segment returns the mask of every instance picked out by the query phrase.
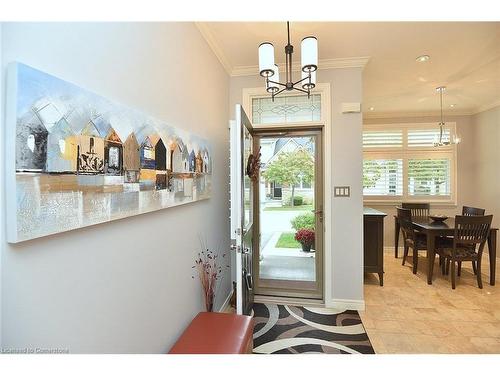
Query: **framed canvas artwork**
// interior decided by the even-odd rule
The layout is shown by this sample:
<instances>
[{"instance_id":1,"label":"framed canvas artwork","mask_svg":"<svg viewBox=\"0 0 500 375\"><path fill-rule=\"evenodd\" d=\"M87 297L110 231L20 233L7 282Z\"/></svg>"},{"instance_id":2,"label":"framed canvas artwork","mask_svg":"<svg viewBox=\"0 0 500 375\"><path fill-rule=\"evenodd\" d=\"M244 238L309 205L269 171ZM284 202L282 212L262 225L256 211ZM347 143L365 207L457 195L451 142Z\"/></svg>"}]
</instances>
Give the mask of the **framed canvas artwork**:
<instances>
[{"instance_id":1,"label":"framed canvas artwork","mask_svg":"<svg viewBox=\"0 0 500 375\"><path fill-rule=\"evenodd\" d=\"M211 193L212 158L210 144L205 140L138 111L116 103L56 77L20 63L13 63L8 66L6 134L7 231L8 241L13 243L174 206L209 198Z\"/></svg>"}]
</instances>

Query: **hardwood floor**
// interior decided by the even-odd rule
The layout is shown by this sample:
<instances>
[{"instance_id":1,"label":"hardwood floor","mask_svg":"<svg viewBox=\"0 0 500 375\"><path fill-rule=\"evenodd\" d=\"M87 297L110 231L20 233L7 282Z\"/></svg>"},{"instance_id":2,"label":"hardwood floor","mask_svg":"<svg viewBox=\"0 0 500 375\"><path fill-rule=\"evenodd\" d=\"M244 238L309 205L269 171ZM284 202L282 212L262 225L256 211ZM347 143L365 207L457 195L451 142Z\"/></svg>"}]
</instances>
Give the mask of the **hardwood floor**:
<instances>
[{"instance_id":1,"label":"hardwood floor","mask_svg":"<svg viewBox=\"0 0 500 375\"><path fill-rule=\"evenodd\" d=\"M366 310L360 313L362 320L376 353L500 353L500 282L498 273L495 286L489 285L489 260L486 253L483 257L482 273L484 289L479 289L469 261L463 264L461 277L457 277L457 287L452 291L449 276L442 276L436 261L432 286L426 283L426 272L427 262L424 251L420 253L417 275L411 273L412 257L403 267L401 257L396 259L393 252L385 252L384 257L384 286L380 288L376 274L365 274L365 296ZM500 259L497 258L497 273L500 271Z\"/></svg>"}]
</instances>

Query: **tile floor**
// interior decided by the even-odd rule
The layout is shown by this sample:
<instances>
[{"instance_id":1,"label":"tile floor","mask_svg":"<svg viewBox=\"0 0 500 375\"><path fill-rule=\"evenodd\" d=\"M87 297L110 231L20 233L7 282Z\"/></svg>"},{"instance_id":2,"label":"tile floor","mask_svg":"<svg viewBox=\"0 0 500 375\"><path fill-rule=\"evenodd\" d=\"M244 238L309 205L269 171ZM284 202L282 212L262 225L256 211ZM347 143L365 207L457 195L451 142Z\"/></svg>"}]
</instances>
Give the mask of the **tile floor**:
<instances>
[{"instance_id":1,"label":"tile floor","mask_svg":"<svg viewBox=\"0 0 500 375\"><path fill-rule=\"evenodd\" d=\"M405 266L401 265L402 258L395 259L393 251L384 254L384 287L379 287L377 274L365 274L365 296L366 310L360 313L362 320L376 353L500 353L500 259L497 258L497 279L496 286L489 285L489 260L486 252L483 258L482 270L484 289L479 289L469 261L463 264L461 277L457 279L457 287L452 291L449 276L442 276L436 260L433 284L429 286L426 282L427 261L424 252L420 254L417 276L411 273L411 256Z\"/></svg>"}]
</instances>

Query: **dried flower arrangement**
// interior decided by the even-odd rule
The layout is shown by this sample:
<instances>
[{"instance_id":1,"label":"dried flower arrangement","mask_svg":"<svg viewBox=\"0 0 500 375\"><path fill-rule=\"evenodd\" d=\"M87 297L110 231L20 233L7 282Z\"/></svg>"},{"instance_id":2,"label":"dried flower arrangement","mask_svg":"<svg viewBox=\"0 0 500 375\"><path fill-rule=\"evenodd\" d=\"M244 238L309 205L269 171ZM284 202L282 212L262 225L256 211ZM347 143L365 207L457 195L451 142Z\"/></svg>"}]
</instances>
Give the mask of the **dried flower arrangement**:
<instances>
[{"instance_id":1,"label":"dried flower arrangement","mask_svg":"<svg viewBox=\"0 0 500 375\"><path fill-rule=\"evenodd\" d=\"M220 248L215 252L202 244L202 251L198 253L195 264L192 268L196 268L202 287L204 295L206 311L211 312L214 304L218 286L223 277L223 273L222 272L224 268L229 268L229 265L225 264L225 254L220 255ZM194 276L192 276L193 280Z\"/></svg>"}]
</instances>

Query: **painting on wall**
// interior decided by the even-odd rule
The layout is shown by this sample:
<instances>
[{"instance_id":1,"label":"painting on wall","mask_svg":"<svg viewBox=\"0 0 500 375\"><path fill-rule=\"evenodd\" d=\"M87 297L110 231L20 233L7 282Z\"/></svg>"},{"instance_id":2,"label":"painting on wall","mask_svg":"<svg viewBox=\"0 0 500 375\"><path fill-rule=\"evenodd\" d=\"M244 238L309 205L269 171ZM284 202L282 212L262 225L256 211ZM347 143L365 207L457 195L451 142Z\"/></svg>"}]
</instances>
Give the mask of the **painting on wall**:
<instances>
[{"instance_id":1,"label":"painting on wall","mask_svg":"<svg viewBox=\"0 0 500 375\"><path fill-rule=\"evenodd\" d=\"M65 81L20 63L13 63L9 66L7 86L6 160L7 204L7 240L13 243L196 201L209 198L211 193L212 157L210 145L206 140L158 120L138 111L111 101Z\"/></svg>"}]
</instances>

